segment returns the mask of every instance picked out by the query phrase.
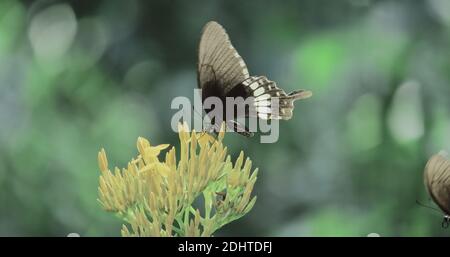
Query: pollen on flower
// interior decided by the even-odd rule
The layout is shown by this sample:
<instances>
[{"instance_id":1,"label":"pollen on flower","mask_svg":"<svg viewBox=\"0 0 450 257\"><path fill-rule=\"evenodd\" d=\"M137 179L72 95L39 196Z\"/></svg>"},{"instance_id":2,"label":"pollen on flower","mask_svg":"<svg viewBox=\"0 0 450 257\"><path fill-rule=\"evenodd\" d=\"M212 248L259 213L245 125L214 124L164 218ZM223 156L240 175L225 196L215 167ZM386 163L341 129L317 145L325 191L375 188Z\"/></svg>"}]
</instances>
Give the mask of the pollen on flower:
<instances>
[{"instance_id":1,"label":"pollen on flower","mask_svg":"<svg viewBox=\"0 0 450 257\"><path fill-rule=\"evenodd\" d=\"M256 178L257 171L251 171L251 162L248 158L244 161L243 151L234 164L227 152L227 148L223 145L224 129L215 138L208 133L191 131L186 123L180 123L178 127L178 134L180 142L179 148L171 147L167 144L151 145L150 141L142 137L138 138L137 143L138 155L131 159L126 168L120 169L116 167L112 173L108 168L107 156L103 148L98 154L98 161L101 172L99 180L99 201L105 210L117 213L127 224L122 227L122 236L209 236L226 224L240 218L250 211L257 198L251 196ZM194 209L193 204L198 197L204 197L204 207L200 209ZM222 200L217 200L216 192L225 192L226 197Z\"/></svg>"}]
</instances>

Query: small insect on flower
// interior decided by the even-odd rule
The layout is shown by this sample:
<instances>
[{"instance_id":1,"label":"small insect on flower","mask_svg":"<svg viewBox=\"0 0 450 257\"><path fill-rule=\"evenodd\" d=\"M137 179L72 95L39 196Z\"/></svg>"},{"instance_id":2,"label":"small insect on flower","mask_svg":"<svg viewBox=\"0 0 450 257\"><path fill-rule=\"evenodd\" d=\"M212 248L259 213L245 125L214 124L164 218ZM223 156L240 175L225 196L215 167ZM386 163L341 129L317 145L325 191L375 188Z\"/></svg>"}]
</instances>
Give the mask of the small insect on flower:
<instances>
[{"instance_id":1,"label":"small insect on flower","mask_svg":"<svg viewBox=\"0 0 450 257\"><path fill-rule=\"evenodd\" d=\"M442 225L443 228L448 228L450 223L450 161L448 158L448 154L444 151L442 151L437 154L433 155L428 161L425 168L424 175L424 179L425 185L430 195L433 200L440 208L444 214Z\"/></svg>"}]
</instances>

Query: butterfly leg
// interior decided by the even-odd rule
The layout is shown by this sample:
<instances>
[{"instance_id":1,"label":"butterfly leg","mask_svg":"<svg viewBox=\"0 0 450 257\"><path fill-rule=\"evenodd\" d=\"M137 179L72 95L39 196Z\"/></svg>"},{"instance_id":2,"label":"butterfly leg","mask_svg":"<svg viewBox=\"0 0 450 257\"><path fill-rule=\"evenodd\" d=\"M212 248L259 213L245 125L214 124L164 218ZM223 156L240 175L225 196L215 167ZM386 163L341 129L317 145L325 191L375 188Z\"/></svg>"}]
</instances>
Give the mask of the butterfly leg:
<instances>
[{"instance_id":1,"label":"butterfly leg","mask_svg":"<svg viewBox=\"0 0 450 257\"><path fill-rule=\"evenodd\" d=\"M212 136L213 136L216 140L219 133L219 129L220 130L218 125L210 123L202 132L201 136L199 137L205 136L203 135L208 134Z\"/></svg>"},{"instance_id":2,"label":"butterfly leg","mask_svg":"<svg viewBox=\"0 0 450 257\"><path fill-rule=\"evenodd\" d=\"M254 136L254 133L249 131L249 130L246 126L239 123L239 122L232 120L230 120L226 122L227 126L233 130L235 132L239 133L239 134L247 137L251 137Z\"/></svg>"}]
</instances>

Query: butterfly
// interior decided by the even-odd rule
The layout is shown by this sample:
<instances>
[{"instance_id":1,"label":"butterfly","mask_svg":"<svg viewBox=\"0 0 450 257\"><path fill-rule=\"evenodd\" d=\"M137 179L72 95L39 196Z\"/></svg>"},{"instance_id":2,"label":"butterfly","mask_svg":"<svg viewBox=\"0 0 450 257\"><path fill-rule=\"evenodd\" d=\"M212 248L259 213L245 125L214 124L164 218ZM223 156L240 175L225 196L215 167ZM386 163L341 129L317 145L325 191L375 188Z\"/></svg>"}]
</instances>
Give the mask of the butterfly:
<instances>
[{"instance_id":1,"label":"butterfly","mask_svg":"<svg viewBox=\"0 0 450 257\"><path fill-rule=\"evenodd\" d=\"M441 152L432 156L428 161L425 168L424 175L424 182L427 189L430 195L433 200L440 208L444 212L444 216L442 224L442 227L447 228L450 223L450 161L446 152L442 151Z\"/></svg>"},{"instance_id":2,"label":"butterfly","mask_svg":"<svg viewBox=\"0 0 450 257\"><path fill-rule=\"evenodd\" d=\"M238 115L245 118L252 117L267 120L277 119L288 120L292 118L294 106L294 101L307 98L312 95L311 91L303 90L298 90L287 94L283 89L279 88L275 82L268 79L264 76L251 76L244 61L231 43L228 35L223 27L218 23L214 21L210 21L203 28L198 49L198 67L197 72L198 86L202 91L202 104L209 97L216 97L220 99L222 103L226 103L226 98L230 97L234 98L239 97L253 99L246 109L229 120L224 119L216 121L212 121L220 125L224 121L227 126L240 134L248 137L253 135L248 128L237 121ZM205 112L209 115L212 109L204 107ZM225 112L221 117L226 117ZM277 101L270 101L276 98ZM224 110L228 109L225 105ZM279 104L272 104L276 102Z\"/></svg>"}]
</instances>

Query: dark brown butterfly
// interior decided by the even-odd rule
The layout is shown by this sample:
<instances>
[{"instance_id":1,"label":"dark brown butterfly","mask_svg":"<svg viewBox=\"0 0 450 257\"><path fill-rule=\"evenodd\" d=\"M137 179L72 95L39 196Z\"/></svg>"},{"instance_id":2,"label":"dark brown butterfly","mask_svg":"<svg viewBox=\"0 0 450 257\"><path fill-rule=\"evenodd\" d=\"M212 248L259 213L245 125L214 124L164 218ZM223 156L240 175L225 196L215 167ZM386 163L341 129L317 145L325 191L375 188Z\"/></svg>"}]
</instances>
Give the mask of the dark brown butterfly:
<instances>
[{"instance_id":1,"label":"dark brown butterfly","mask_svg":"<svg viewBox=\"0 0 450 257\"><path fill-rule=\"evenodd\" d=\"M214 96L219 98L225 106L225 97L241 97L245 99L249 97L253 97L253 104L243 112L245 117L255 117L266 120L275 119L289 120L292 116L294 107L294 101L300 99L309 98L312 94L310 91L302 90L295 91L288 94L282 89L277 86L275 82L269 80L263 76L250 76L246 65L242 58L232 45L226 32L222 26L216 22L212 21L206 24L203 29L199 45L198 62L198 86L202 91L202 102L204 103L206 98ZM248 129L237 122L235 119L218 121L220 126L223 121L244 136L251 136L252 134ZM271 99L275 97L278 98L278 105L271 107ZM212 110L204 109L207 114Z\"/></svg>"},{"instance_id":2,"label":"dark brown butterfly","mask_svg":"<svg viewBox=\"0 0 450 257\"><path fill-rule=\"evenodd\" d=\"M441 152L432 156L428 161L425 168L424 175L424 182L427 189L430 195L433 200L440 208L444 213L444 218L442 223L442 227L448 228L450 221L450 161L446 152L442 151Z\"/></svg>"}]
</instances>

